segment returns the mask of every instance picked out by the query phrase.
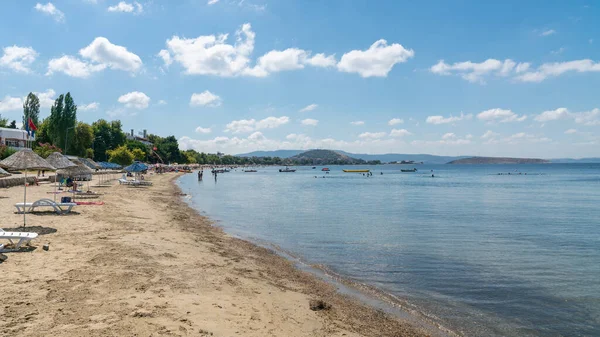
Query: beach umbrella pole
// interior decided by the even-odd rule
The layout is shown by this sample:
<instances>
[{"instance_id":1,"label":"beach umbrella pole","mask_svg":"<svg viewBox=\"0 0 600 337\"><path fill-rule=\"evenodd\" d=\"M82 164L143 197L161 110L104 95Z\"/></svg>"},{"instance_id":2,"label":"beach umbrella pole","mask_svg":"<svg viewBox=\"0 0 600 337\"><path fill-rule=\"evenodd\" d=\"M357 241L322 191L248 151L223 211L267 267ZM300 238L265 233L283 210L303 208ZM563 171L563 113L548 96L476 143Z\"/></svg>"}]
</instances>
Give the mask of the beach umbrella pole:
<instances>
[{"instance_id":1,"label":"beach umbrella pole","mask_svg":"<svg viewBox=\"0 0 600 337\"><path fill-rule=\"evenodd\" d=\"M25 174L24 191L24 200L23 213L24 219L23 217L24 222L23 225L25 228L26 224L26 214L27 210L26 201L27 180L27 170L25 170Z\"/></svg>"}]
</instances>

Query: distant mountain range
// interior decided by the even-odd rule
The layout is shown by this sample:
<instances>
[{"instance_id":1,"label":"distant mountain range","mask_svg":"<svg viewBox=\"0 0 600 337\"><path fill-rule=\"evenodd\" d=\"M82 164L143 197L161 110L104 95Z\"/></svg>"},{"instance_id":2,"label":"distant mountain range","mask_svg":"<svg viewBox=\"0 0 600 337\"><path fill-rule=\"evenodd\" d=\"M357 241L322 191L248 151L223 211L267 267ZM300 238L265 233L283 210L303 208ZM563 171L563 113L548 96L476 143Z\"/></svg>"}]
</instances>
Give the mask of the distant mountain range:
<instances>
[{"instance_id":1,"label":"distant mountain range","mask_svg":"<svg viewBox=\"0 0 600 337\"><path fill-rule=\"evenodd\" d=\"M448 162L448 164L539 164L550 163L550 161L542 159L522 158L495 157L469 157L471 158L466 158L455 160Z\"/></svg>"},{"instance_id":2,"label":"distant mountain range","mask_svg":"<svg viewBox=\"0 0 600 337\"><path fill-rule=\"evenodd\" d=\"M339 150L334 150L337 152L353 158L369 161L379 160L383 163L393 162L405 160L406 161L422 162L426 164L445 164L452 161L474 157L472 156L441 156L425 154L399 154L395 153L385 154L359 154L351 153ZM257 151L236 155L242 157L271 157L290 158L306 151L307 150L277 150L273 151ZM550 159L549 161L553 163L600 163L600 158L595 157L593 158L588 158L574 159L568 158Z\"/></svg>"}]
</instances>

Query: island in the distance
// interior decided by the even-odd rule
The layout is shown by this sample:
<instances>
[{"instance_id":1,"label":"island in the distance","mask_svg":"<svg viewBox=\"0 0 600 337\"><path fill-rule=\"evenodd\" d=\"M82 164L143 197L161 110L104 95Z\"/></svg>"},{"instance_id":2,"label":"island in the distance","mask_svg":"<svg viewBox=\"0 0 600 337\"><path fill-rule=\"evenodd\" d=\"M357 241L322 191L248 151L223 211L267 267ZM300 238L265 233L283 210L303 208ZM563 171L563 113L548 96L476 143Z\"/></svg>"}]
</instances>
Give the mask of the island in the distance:
<instances>
[{"instance_id":1,"label":"island in the distance","mask_svg":"<svg viewBox=\"0 0 600 337\"><path fill-rule=\"evenodd\" d=\"M472 157L468 158L464 158L448 162L447 164L543 164L550 163L549 160L530 158L520 158L498 157Z\"/></svg>"},{"instance_id":2,"label":"island in the distance","mask_svg":"<svg viewBox=\"0 0 600 337\"><path fill-rule=\"evenodd\" d=\"M338 152L330 150L317 149L315 150L309 150L283 160L283 164L290 165L349 165L372 164L382 164L379 160L366 161L361 159L357 159Z\"/></svg>"}]
</instances>

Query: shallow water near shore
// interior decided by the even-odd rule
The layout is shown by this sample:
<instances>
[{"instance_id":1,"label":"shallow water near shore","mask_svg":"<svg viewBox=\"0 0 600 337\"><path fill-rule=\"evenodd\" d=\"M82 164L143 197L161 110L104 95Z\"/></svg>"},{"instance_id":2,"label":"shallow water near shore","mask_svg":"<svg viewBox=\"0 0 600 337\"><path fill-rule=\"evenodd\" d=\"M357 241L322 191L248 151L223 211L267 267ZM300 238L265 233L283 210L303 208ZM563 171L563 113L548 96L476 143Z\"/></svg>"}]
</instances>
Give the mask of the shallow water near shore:
<instances>
[{"instance_id":1,"label":"shallow water near shore","mask_svg":"<svg viewBox=\"0 0 600 337\"><path fill-rule=\"evenodd\" d=\"M376 287L416 306L420 312L458 333L470 336L547 335L600 336L600 194L600 164L549 164L544 165L418 165L417 173L401 173L399 165L372 166L373 177L342 172L342 167L330 166L330 174L306 167L298 167L296 173L279 173L276 168L258 168L256 173L245 173L240 169L213 177L208 170L200 183L195 174L184 175L177 181L183 192L190 194L189 205L214 219L227 232L240 237L273 243L313 264L320 264L351 280Z\"/></svg>"}]
</instances>

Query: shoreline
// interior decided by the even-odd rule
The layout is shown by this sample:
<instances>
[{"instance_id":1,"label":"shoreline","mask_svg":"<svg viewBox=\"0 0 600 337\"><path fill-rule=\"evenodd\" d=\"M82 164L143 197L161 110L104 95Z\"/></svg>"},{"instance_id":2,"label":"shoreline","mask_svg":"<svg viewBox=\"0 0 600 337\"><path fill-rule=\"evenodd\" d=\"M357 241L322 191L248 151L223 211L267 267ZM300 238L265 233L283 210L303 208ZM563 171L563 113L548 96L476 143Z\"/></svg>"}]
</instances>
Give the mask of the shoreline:
<instances>
[{"instance_id":1,"label":"shoreline","mask_svg":"<svg viewBox=\"0 0 600 337\"><path fill-rule=\"evenodd\" d=\"M338 292L336 287L297 267L274 251L228 235L180 199L181 191L174 181L182 174L165 174L148 177L155 183L150 189L114 185L97 191L103 194L104 206L76 206L74 214L58 216L47 212L28 216L29 230L44 233L31 243L37 248L21 253L5 253L8 259L0 264L3 278L0 313L0 334L27 336L47 335L78 336L134 335L201 336L425 336L432 333ZM22 200L23 188L13 187L0 190L1 229L19 228L22 224L22 215L14 214L14 203ZM51 183L27 189L28 201L48 197ZM321 300L331 306L330 310L311 311L309 307L309 300ZM47 252L40 248L45 244L51 245Z\"/></svg>"}]
</instances>

